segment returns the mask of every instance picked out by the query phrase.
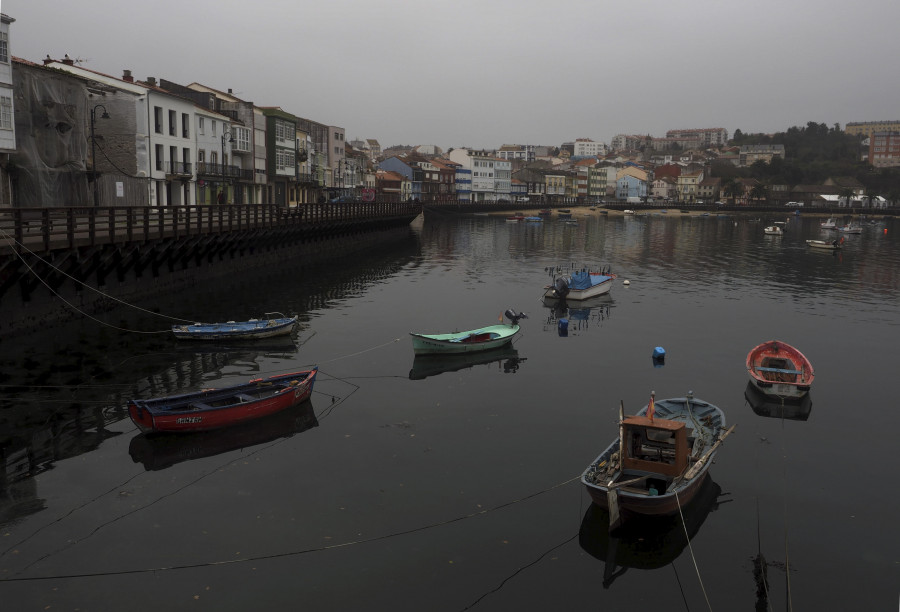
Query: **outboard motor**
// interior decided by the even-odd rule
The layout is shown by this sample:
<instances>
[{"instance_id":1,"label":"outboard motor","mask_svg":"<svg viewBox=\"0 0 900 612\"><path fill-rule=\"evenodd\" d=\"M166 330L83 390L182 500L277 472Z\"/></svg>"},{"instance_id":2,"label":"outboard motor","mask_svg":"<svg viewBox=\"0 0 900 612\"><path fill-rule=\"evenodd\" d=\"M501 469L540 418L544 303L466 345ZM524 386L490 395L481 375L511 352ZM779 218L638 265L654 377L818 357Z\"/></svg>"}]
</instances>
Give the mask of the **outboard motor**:
<instances>
[{"instance_id":1,"label":"outboard motor","mask_svg":"<svg viewBox=\"0 0 900 612\"><path fill-rule=\"evenodd\" d=\"M565 278L560 277L555 280L554 285L554 291L557 297L561 298L565 298L569 292L569 288L568 283Z\"/></svg>"},{"instance_id":2,"label":"outboard motor","mask_svg":"<svg viewBox=\"0 0 900 612\"><path fill-rule=\"evenodd\" d=\"M517 314L513 309L507 309L505 312L506 317L511 320L511 325L516 325L519 319L527 318L526 314L521 312Z\"/></svg>"}]
</instances>

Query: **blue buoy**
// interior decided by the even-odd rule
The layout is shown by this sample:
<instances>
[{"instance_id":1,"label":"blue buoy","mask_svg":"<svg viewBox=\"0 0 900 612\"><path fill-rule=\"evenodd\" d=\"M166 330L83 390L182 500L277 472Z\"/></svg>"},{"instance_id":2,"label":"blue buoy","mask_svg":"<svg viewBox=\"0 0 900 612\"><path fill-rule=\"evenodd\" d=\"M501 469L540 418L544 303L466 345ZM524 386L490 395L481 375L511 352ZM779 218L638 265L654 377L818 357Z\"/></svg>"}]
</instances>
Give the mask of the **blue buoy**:
<instances>
[{"instance_id":1,"label":"blue buoy","mask_svg":"<svg viewBox=\"0 0 900 612\"><path fill-rule=\"evenodd\" d=\"M569 323L568 319L562 318L558 320L558 332L559 336L568 336L568 323Z\"/></svg>"},{"instance_id":2,"label":"blue buoy","mask_svg":"<svg viewBox=\"0 0 900 612\"><path fill-rule=\"evenodd\" d=\"M654 359L663 360L665 359L666 353L665 348L658 346L654 348L652 356Z\"/></svg>"}]
</instances>

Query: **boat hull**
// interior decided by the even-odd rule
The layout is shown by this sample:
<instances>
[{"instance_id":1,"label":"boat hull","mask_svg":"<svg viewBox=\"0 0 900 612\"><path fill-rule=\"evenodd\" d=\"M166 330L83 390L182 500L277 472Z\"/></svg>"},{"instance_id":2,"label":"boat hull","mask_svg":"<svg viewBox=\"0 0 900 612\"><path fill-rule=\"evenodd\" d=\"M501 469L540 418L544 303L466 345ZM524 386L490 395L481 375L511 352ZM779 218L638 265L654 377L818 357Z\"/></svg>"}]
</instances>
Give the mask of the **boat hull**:
<instances>
[{"instance_id":1,"label":"boat hull","mask_svg":"<svg viewBox=\"0 0 900 612\"><path fill-rule=\"evenodd\" d=\"M313 369L261 379L256 379L244 384L218 389L211 389L179 395L143 400L130 400L128 404L129 415L137 427L143 432L156 432L183 433L215 430L243 423L277 413L310 398L318 369Z\"/></svg>"},{"instance_id":2,"label":"boat hull","mask_svg":"<svg viewBox=\"0 0 900 612\"><path fill-rule=\"evenodd\" d=\"M811 248L826 250L832 251L841 249L841 244L832 241L810 240L806 240L806 244Z\"/></svg>"},{"instance_id":3,"label":"boat hull","mask_svg":"<svg viewBox=\"0 0 900 612\"><path fill-rule=\"evenodd\" d=\"M473 330L443 334L428 334L410 333L412 340L414 354L418 355L435 354L456 354L485 351L502 347L510 343L520 329L518 325L511 325L501 324Z\"/></svg>"},{"instance_id":4,"label":"boat hull","mask_svg":"<svg viewBox=\"0 0 900 612\"><path fill-rule=\"evenodd\" d=\"M800 399L809 392L815 377L814 370L809 360L797 349L781 341L768 341L755 347L747 354L746 365L750 380L763 394L778 398Z\"/></svg>"},{"instance_id":5,"label":"boat hull","mask_svg":"<svg viewBox=\"0 0 900 612\"><path fill-rule=\"evenodd\" d=\"M268 338L291 334L297 321L296 317L289 318L269 319L234 322L186 325L173 326L172 331L177 339L206 341L215 340L251 340Z\"/></svg>"},{"instance_id":6,"label":"boat hull","mask_svg":"<svg viewBox=\"0 0 900 612\"><path fill-rule=\"evenodd\" d=\"M624 472L620 469L610 474L609 466L616 463L619 452L620 441L617 437L588 467L582 475L581 480L594 503L602 508L609 509L610 481L621 482L637 477L646 476L644 480L631 486L619 486L616 490L619 512L623 515L663 516L676 512L692 500L700 488L715 457L715 444L725 427L725 415L718 407L699 399L676 398L655 401L655 418L673 421L682 421L693 430L695 448L708 453L699 469L689 468L694 471L690 478L668 479L662 475L644 471ZM644 407L637 415L646 415L648 407ZM655 487L658 491L650 491Z\"/></svg>"}]
</instances>

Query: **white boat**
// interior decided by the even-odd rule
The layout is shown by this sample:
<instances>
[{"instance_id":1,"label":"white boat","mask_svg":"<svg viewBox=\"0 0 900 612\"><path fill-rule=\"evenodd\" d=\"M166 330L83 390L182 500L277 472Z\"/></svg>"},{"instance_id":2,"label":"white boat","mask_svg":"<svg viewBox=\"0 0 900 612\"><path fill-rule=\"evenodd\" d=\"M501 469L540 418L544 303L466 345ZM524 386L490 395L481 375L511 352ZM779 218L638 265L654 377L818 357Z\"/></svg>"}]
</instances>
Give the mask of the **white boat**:
<instances>
[{"instance_id":1,"label":"white boat","mask_svg":"<svg viewBox=\"0 0 900 612\"><path fill-rule=\"evenodd\" d=\"M855 225L851 223L846 225L839 228L839 232L840 231L847 234L862 234L862 229L859 225Z\"/></svg>"},{"instance_id":2,"label":"white boat","mask_svg":"<svg viewBox=\"0 0 900 612\"><path fill-rule=\"evenodd\" d=\"M767 235L783 235L783 231L781 227L777 225L771 225L773 226L768 226L764 228L764 233Z\"/></svg>"},{"instance_id":3,"label":"white boat","mask_svg":"<svg viewBox=\"0 0 900 612\"><path fill-rule=\"evenodd\" d=\"M594 272L583 270L554 278L554 282L544 287L543 298L558 299L564 299L568 301L580 301L609 293L613 282L618 277L607 269L606 271Z\"/></svg>"},{"instance_id":4,"label":"white boat","mask_svg":"<svg viewBox=\"0 0 900 612\"><path fill-rule=\"evenodd\" d=\"M837 229L837 223L834 217L829 217L826 221L821 223L820 226L823 229Z\"/></svg>"},{"instance_id":5,"label":"white boat","mask_svg":"<svg viewBox=\"0 0 900 612\"><path fill-rule=\"evenodd\" d=\"M826 241L824 240L805 240L808 247L819 249L829 250L833 251L842 249L843 237L839 240Z\"/></svg>"},{"instance_id":6,"label":"white boat","mask_svg":"<svg viewBox=\"0 0 900 612\"><path fill-rule=\"evenodd\" d=\"M630 209L626 209L622 212L627 215L634 215L635 213L635 211Z\"/></svg>"}]
</instances>

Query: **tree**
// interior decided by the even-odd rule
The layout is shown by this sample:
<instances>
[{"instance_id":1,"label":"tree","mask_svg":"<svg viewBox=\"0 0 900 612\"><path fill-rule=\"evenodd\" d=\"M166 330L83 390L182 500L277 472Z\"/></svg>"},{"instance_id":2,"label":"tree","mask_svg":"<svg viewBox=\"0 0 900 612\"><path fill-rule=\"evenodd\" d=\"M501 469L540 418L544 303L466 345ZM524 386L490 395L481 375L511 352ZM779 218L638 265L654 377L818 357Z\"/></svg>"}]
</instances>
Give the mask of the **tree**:
<instances>
[{"instance_id":1,"label":"tree","mask_svg":"<svg viewBox=\"0 0 900 612\"><path fill-rule=\"evenodd\" d=\"M766 186L761 183L756 183L751 189L749 193L749 197L753 200L768 200L768 190Z\"/></svg>"},{"instance_id":2,"label":"tree","mask_svg":"<svg viewBox=\"0 0 900 612\"><path fill-rule=\"evenodd\" d=\"M839 199L842 199L846 202L847 206L851 206L851 201L855 195L854 190L848 187L844 187L839 190Z\"/></svg>"},{"instance_id":3,"label":"tree","mask_svg":"<svg viewBox=\"0 0 900 612\"><path fill-rule=\"evenodd\" d=\"M722 185L722 192L725 197L730 199L732 205L734 205L736 197L742 195L744 190L743 184L739 181L733 178L727 178Z\"/></svg>"}]
</instances>

